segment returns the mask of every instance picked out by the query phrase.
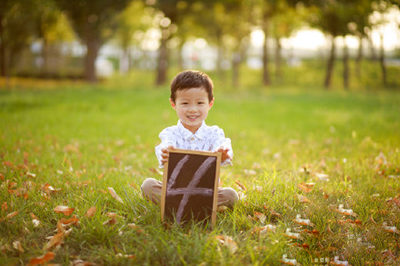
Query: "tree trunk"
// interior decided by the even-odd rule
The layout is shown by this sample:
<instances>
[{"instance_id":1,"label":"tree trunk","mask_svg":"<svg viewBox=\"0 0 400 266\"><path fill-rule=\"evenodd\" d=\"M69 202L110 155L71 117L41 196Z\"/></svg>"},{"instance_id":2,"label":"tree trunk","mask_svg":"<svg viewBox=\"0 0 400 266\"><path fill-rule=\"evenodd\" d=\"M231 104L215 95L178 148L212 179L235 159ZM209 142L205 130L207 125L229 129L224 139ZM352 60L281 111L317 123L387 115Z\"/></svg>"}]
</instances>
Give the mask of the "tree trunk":
<instances>
[{"instance_id":1,"label":"tree trunk","mask_svg":"<svg viewBox=\"0 0 400 266\"><path fill-rule=\"evenodd\" d=\"M361 62L363 58L363 38L361 34L358 36L359 40L359 44L358 51L356 59L356 67L355 71L358 79L362 78L361 77Z\"/></svg>"},{"instance_id":2,"label":"tree trunk","mask_svg":"<svg viewBox=\"0 0 400 266\"><path fill-rule=\"evenodd\" d=\"M129 71L130 67L130 63L129 48L127 47L123 47L120 55L119 64L119 70L120 74L126 75Z\"/></svg>"},{"instance_id":3,"label":"tree trunk","mask_svg":"<svg viewBox=\"0 0 400 266\"><path fill-rule=\"evenodd\" d=\"M282 77L281 65L282 59L281 52L282 50L281 41L279 37L276 37L276 46L275 63L275 67L276 71L275 75L277 79L281 79Z\"/></svg>"},{"instance_id":4,"label":"tree trunk","mask_svg":"<svg viewBox=\"0 0 400 266\"><path fill-rule=\"evenodd\" d=\"M387 73L385 61L384 44L383 46L384 37L382 32L380 35L380 47L379 60L382 73L382 81L384 86L388 85L387 84Z\"/></svg>"},{"instance_id":5,"label":"tree trunk","mask_svg":"<svg viewBox=\"0 0 400 266\"><path fill-rule=\"evenodd\" d=\"M346 90L349 88L349 74L350 76L349 69L349 53L347 44L345 39L344 37L343 55L343 85Z\"/></svg>"},{"instance_id":6,"label":"tree trunk","mask_svg":"<svg viewBox=\"0 0 400 266\"><path fill-rule=\"evenodd\" d=\"M159 48L159 52L157 70L156 85L164 85L167 80L168 59L168 51L167 44L168 38L164 36L161 39L161 43Z\"/></svg>"},{"instance_id":7,"label":"tree trunk","mask_svg":"<svg viewBox=\"0 0 400 266\"><path fill-rule=\"evenodd\" d=\"M3 37L4 32L2 20L3 20L2 16L0 15L0 53L0 76L4 77L7 75L6 64L6 57L4 39L4 35Z\"/></svg>"},{"instance_id":8,"label":"tree trunk","mask_svg":"<svg viewBox=\"0 0 400 266\"><path fill-rule=\"evenodd\" d=\"M239 86L239 70L241 59L240 53L239 52L235 52L233 53L232 64L232 85L234 88L238 88Z\"/></svg>"},{"instance_id":9,"label":"tree trunk","mask_svg":"<svg viewBox=\"0 0 400 266\"><path fill-rule=\"evenodd\" d=\"M335 55L335 36L332 36L331 48L329 58L327 63L327 67L325 79L324 85L326 89L329 89L331 87L332 77L334 67Z\"/></svg>"},{"instance_id":10,"label":"tree trunk","mask_svg":"<svg viewBox=\"0 0 400 266\"><path fill-rule=\"evenodd\" d=\"M263 84L267 86L270 85L270 78L268 64L269 59L268 52L268 44L267 39L269 35L268 28L268 16L264 14L264 20L263 31L265 36L263 46L263 54L262 58L263 60Z\"/></svg>"},{"instance_id":11,"label":"tree trunk","mask_svg":"<svg viewBox=\"0 0 400 266\"><path fill-rule=\"evenodd\" d=\"M370 45L371 60L376 61L377 58L373 43L372 39L370 35L367 35L367 39Z\"/></svg>"},{"instance_id":12,"label":"tree trunk","mask_svg":"<svg viewBox=\"0 0 400 266\"><path fill-rule=\"evenodd\" d=\"M49 55L48 57L49 51L49 44L47 39L45 38L43 38L43 42L42 53L43 62L41 71L44 77L47 77L49 73L49 66L48 68L49 61L48 63Z\"/></svg>"},{"instance_id":13,"label":"tree trunk","mask_svg":"<svg viewBox=\"0 0 400 266\"><path fill-rule=\"evenodd\" d=\"M86 81L93 83L96 83L97 81L96 71L95 64L100 46L98 40L89 36L86 39L87 52L85 58L84 62L85 64L85 77Z\"/></svg>"}]
</instances>

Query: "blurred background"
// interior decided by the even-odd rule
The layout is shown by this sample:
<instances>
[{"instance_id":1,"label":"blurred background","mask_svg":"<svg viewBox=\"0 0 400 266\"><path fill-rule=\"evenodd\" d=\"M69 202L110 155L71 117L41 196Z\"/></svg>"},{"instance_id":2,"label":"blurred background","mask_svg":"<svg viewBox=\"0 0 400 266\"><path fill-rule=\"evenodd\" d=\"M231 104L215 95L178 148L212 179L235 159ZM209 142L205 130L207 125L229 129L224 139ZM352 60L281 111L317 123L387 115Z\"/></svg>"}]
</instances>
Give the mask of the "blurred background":
<instances>
[{"instance_id":1,"label":"blurred background","mask_svg":"<svg viewBox=\"0 0 400 266\"><path fill-rule=\"evenodd\" d=\"M136 73L152 72L151 81L157 85L168 84L171 70L196 69L212 73L234 89L243 85L242 80L251 77L257 86L269 86L290 80L295 83L307 78L319 86L330 88L336 84L344 89L365 87L400 88L400 0L373 1L369 0L215 0L192 1L174 0L0 0L0 64L1 86L7 85L7 80L14 78L57 79L80 80L95 83L118 75L119 80Z\"/></svg>"}]
</instances>

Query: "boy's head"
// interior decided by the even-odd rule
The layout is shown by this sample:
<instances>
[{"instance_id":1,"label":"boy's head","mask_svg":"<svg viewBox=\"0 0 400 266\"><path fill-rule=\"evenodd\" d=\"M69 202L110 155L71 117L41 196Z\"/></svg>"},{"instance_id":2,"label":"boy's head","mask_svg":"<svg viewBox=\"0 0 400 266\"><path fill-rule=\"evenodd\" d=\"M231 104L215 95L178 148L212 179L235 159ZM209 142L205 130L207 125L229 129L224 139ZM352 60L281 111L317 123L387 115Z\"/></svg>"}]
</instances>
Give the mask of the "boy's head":
<instances>
[{"instance_id":1,"label":"boy's head","mask_svg":"<svg viewBox=\"0 0 400 266\"><path fill-rule=\"evenodd\" d=\"M176 92L188 89L195 88L200 88L204 89L207 93L209 102L212 102L214 98L213 95L213 83L209 76L203 72L192 70L189 70L181 72L175 76L171 83L171 94L170 98L173 103L175 103L176 97Z\"/></svg>"}]
</instances>

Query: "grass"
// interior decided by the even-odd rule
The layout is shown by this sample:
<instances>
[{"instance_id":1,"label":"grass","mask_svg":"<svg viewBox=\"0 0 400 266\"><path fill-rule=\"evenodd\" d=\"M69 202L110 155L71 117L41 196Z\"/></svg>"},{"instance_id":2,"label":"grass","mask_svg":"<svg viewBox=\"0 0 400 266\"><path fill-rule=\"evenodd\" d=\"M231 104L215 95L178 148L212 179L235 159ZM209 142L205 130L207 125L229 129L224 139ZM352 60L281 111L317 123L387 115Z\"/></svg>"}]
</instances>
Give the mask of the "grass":
<instances>
[{"instance_id":1,"label":"grass","mask_svg":"<svg viewBox=\"0 0 400 266\"><path fill-rule=\"evenodd\" d=\"M104 265L280 265L283 254L303 265L313 265L316 259L333 261L335 256L354 265L397 265L400 261L400 236L385 231L383 223L400 228L400 154L400 93L396 91L359 91L355 92L293 89L245 90L222 89L216 92L216 102L206 123L219 125L232 140L235 155L233 166L222 168L221 176L222 186L231 186L241 193L242 199L233 209L218 213L216 228L212 230L206 226L194 223L183 226L161 224L159 207L148 202L141 197L140 184L147 177L161 178L156 169L157 165L153 147L158 144L158 132L178 121L168 102L168 87L154 89L142 78L139 86L128 88L123 82L93 86L83 84L13 83L13 89L0 91L0 205L0 265L24 265L49 252L54 252L55 257L48 262L66 265L82 262ZM340 203L357 213L357 218L336 212ZM298 225L294 222L297 214L313 223L314 227ZM74 209L70 215L54 212L55 206L68 206ZM301 234L302 240L291 239L285 236L286 228ZM124 200L119 203L108 191L109 186ZM271 232L261 231L269 224L277 227ZM88 218L87 211L94 206L98 210ZM56 233L62 233L62 241L57 241ZM360 237L363 245L356 241ZM368 248L365 243L375 247Z\"/></svg>"}]
</instances>

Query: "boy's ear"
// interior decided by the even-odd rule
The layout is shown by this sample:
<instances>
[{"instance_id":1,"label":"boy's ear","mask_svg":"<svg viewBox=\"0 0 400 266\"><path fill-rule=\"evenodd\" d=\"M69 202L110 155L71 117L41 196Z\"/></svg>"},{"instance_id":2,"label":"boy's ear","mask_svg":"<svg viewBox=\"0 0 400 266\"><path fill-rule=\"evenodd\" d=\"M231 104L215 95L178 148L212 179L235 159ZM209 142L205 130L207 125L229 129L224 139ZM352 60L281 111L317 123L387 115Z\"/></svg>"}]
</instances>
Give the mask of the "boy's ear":
<instances>
[{"instance_id":1,"label":"boy's ear","mask_svg":"<svg viewBox=\"0 0 400 266\"><path fill-rule=\"evenodd\" d=\"M209 108L211 108L213 106L215 98L213 98L211 102L209 104Z\"/></svg>"},{"instance_id":2,"label":"boy's ear","mask_svg":"<svg viewBox=\"0 0 400 266\"><path fill-rule=\"evenodd\" d=\"M171 104L172 108L176 109L175 108L175 104L171 98L169 100Z\"/></svg>"}]
</instances>

